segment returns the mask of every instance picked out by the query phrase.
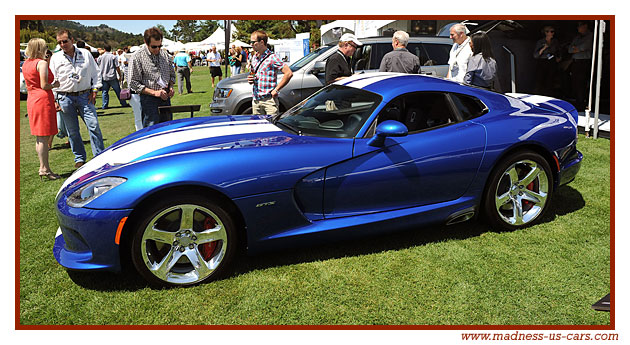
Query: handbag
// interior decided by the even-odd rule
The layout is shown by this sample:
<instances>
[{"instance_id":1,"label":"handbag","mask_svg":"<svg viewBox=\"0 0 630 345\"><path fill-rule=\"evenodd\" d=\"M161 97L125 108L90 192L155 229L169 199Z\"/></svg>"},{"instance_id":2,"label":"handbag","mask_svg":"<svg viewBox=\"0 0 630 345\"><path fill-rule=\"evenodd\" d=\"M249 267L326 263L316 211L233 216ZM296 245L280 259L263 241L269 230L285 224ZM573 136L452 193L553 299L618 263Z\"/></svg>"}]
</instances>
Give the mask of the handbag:
<instances>
[{"instance_id":1,"label":"handbag","mask_svg":"<svg viewBox=\"0 0 630 345\"><path fill-rule=\"evenodd\" d=\"M126 88L128 89L122 89L120 92L120 100L130 100L131 98L131 94L130 89Z\"/></svg>"}]
</instances>

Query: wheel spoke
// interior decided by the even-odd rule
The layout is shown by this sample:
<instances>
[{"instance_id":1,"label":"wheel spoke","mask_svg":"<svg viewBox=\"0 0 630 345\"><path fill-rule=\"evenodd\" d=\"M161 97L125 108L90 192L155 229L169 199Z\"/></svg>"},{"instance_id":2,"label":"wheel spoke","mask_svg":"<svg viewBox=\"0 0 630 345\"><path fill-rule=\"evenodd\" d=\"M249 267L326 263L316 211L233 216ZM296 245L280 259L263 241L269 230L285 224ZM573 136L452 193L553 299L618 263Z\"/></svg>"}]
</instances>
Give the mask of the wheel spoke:
<instances>
[{"instance_id":1,"label":"wheel spoke","mask_svg":"<svg viewBox=\"0 0 630 345\"><path fill-rule=\"evenodd\" d=\"M185 251L186 258L187 257L197 273L199 278L203 278L212 272L208 267L206 262L203 258L197 247L194 249Z\"/></svg>"},{"instance_id":2,"label":"wheel spoke","mask_svg":"<svg viewBox=\"0 0 630 345\"><path fill-rule=\"evenodd\" d=\"M174 233L157 229L152 227L151 223L145 232L143 240L150 240L161 243L171 244L174 240Z\"/></svg>"},{"instance_id":3,"label":"wheel spoke","mask_svg":"<svg viewBox=\"0 0 630 345\"><path fill-rule=\"evenodd\" d=\"M518 173L515 166L513 166L510 170L506 172L509 175L510 179L510 187L511 187L518 184L519 179L518 177Z\"/></svg>"},{"instance_id":4,"label":"wheel spoke","mask_svg":"<svg viewBox=\"0 0 630 345\"><path fill-rule=\"evenodd\" d=\"M203 232L197 232L196 235L198 239L197 242L198 244L202 244L220 240L225 241L227 240L227 238L225 230L221 224L217 224L217 226L211 229L204 230Z\"/></svg>"},{"instance_id":5,"label":"wheel spoke","mask_svg":"<svg viewBox=\"0 0 630 345\"><path fill-rule=\"evenodd\" d=\"M193 205L182 205L181 210L181 217L179 230L184 230L186 229L191 230L193 229L194 217L194 213L196 209L197 208Z\"/></svg>"},{"instance_id":6,"label":"wheel spoke","mask_svg":"<svg viewBox=\"0 0 630 345\"><path fill-rule=\"evenodd\" d=\"M523 190L523 200L524 200L530 201L536 204L544 203L546 199L546 193L540 193L540 194L530 190Z\"/></svg>"},{"instance_id":7,"label":"wheel spoke","mask_svg":"<svg viewBox=\"0 0 630 345\"><path fill-rule=\"evenodd\" d=\"M521 199L518 199L514 201L513 215L514 217L514 224L517 225L523 224L523 207Z\"/></svg>"},{"instance_id":8,"label":"wheel spoke","mask_svg":"<svg viewBox=\"0 0 630 345\"><path fill-rule=\"evenodd\" d=\"M155 269L153 269L155 275L161 279L166 281L168 274L172 268L177 262L181 256L183 254L174 248L176 247L172 247L168 254L163 258L161 262L156 265L158 267Z\"/></svg>"},{"instance_id":9,"label":"wheel spoke","mask_svg":"<svg viewBox=\"0 0 630 345\"><path fill-rule=\"evenodd\" d=\"M525 187L534 181L539 175L541 171L541 169L534 163L533 167L532 168L528 174L519 182L519 184Z\"/></svg>"},{"instance_id":10,"label":"wheel spoke","mask_svg":"<svg viewBox=\"0 0 630 345\"><path fill-rule=\"evenodd\" d=\"M496 204L497 208L499 208L510 202L510 194L511 193L507 192L502 195L496 198Z\"/></svg>"}]
</instances>

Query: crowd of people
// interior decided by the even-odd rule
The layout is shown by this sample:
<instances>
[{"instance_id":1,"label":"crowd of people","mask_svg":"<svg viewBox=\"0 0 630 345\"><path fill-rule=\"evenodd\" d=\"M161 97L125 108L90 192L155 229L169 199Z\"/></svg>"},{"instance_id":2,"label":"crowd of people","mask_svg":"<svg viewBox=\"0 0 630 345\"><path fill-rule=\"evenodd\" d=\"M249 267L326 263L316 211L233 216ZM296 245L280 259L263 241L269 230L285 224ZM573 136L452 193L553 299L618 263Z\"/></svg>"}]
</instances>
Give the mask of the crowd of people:
<instances>
[{"instance_id":1,"label":"crowd of people","mask_svg":"<svg viewBox=\"0 0 630 345\"><path fill-rule=\"evenodd\" d=\"M47 49L46 41L38 38L31 39L26 50L27 59L22 68L28 91L27 111L32 135L36 136L36 151L40 162L39 177L52 180L61 178L50 169L48 154L54 135L68 138L68 143L74 155L75 169L80 167L88 160L79 129L79 117L84 121L89 133L92 152L95 156L105 149L95 107L97 92L102 90L102 109L109 108L109 89L113 90L123 107L132 106L137 130L173 119L170 111L158 108L171 105L176 79L179 94L193 92L190 79L194 59L202 58L208 65L213 89L216 77L221 80L223 58L214 45L209 52L200 52L198 57L181 50L172 55L162 48L163 33L157 28L153 27L144 31L144 45L129 56L129 47L122 47L112 54L112 47L106 44L99 52L93 53L85 48L85 42L76 42L70 31L63 29L58 31L56 37L60 50L54 54ZM258 29L250 35L251 51L233 45L226 54L232 75L240 74L244 64L249 72L247 79L252 86L252 114L274 115L279 113L278 93L292 79L292 72L288 65L268 48L268 34ZM488 35L482 31L469 35L464 24L455 24L449 29L453 44L449 54L447 79L493 90L498 90L497 65ZM584 104L592 51L593 36L585 21L578 24L578 34L570 44L568 53L572 54L571 67L577 107ZM543 30L544 37L537 42L533 55L537 62L536 75L536 90L542 94L549 94L560 53L558 40L554 38L554 27L546 26ZM354 74L351 58L362 44L355 35L347 33L342 35L338 43L338 50L328 58L325 69L325 83L329 84ZM406 50L410 36L404 31L396 31L392 37L392 51L384 55L379 70L385 72L420 73L419 57ZM278 73L284 74L279 82Z\"/></svg>"}]
</instances>

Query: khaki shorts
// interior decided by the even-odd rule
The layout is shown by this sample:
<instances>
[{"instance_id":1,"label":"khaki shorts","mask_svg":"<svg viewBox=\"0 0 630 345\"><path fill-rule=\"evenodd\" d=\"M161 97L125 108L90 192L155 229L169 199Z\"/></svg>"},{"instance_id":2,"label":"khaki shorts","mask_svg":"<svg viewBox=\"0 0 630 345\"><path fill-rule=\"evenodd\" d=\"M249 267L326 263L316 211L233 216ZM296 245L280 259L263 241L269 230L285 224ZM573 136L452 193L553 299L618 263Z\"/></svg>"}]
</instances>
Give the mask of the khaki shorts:
<instances>
[{"instance_id":1,"label":"khaki shorts","mask_svg":"<svg viewBox=\"0 0 630 345\"><path fill-rule=\"evenodd\" d=\"M268 97L260 100L252 100L252 113L255 115L275 115L279 113L279 102L277 96L276 98Z\"/></svg>"}]
</instances>

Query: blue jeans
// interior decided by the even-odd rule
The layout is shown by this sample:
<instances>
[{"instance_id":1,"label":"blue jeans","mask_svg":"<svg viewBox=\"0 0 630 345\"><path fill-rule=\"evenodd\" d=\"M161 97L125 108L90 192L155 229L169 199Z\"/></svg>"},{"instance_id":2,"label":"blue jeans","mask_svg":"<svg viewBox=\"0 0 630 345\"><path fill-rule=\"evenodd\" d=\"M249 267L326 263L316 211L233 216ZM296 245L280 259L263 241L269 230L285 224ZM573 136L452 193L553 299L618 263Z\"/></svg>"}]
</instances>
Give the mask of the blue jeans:
<instances>
[{"instance_id":1,"label":"blue jeans","mask_svg":"<svg viewBox=\"0 0 630 345\"><path fill-rule=\"evenodd\" d=\"M162 100L161 98L143 94L141 94L140 99L142 115L142 123L144 128L160 123L172 120L172 113L169 111L160 114L157 107L164 106L170 106L171 104L170 99Z\"/></svg>"},{"instance_id":2,"label":"blue jeans","mask_svg":"<svg viewBox=\"0 0 630 345\"><path fill-rule=\"evenodd\" d=\"M88 129L90 136L90 141L93 155L95 156L104 150L103 139L99 125L95 106L89 102L89 92L76 96L59 94L57 98L59 104L61 108L61 113L69 138L71 149L75 157L74 162L83 162L87 161L85 148L80 134L78 116L80 116Z\"/></svg>"},{"instance_id":3,"label":"blue jeans","mask_svg":"<svg viewBox=\"0 0 630 345\"><path fill-rule=\"evenodd\" d=\"M112 80L102 80L102 109L106 109L109 104L109 91L110 87L113 89L120 102L121 106L127 106L127 102L124 100L120 100L120 92L121 90L119 82L116 78Z\"/></svg>"},{"instance_id":4,"label":"blue jeans","mask_svg":"<svg viewBox=\"0 0 630 345\"><path fill-rule=\"evenodd\" d=\"M59 138L63 138L68 136L68 135L65 124L62 117L62 113L60 112L56 112L57 124L58 129L58 133L55 135Z\"/></svg>"}]
</instances>

